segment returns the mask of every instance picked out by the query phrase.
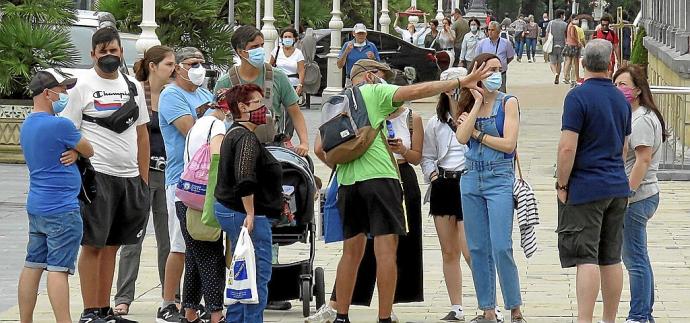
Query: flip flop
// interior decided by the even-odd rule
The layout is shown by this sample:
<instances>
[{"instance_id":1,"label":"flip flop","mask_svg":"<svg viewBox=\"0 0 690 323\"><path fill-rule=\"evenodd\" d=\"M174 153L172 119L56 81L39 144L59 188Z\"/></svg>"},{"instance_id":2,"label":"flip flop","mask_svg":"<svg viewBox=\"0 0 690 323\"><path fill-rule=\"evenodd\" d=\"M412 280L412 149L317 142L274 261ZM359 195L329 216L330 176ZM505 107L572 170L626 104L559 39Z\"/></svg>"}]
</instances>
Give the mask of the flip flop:
<instances>
[{"instance_id":1,"label":"flip flop","mask_svg":"<svg viewBox=\"0 0 690 323\"><path fill-rule=\"evenodd\" d=\"M113 311L114 315L119 316L128 315L130 305L125 303L121 303L121 304L116 305L114 309L113 307Z\"/></svg>"}]
</instances>

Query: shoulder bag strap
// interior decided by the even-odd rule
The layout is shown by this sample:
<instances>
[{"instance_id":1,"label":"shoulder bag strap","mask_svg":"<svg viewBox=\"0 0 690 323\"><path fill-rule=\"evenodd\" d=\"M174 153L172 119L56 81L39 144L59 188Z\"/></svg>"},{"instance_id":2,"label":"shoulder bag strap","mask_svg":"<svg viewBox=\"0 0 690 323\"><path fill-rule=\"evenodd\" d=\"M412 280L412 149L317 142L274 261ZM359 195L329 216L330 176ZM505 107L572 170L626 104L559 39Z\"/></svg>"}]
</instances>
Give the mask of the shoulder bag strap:
<instances>
[{"instance_id":1,"label":"shoulder bag strap","mask_svg":"<svg viewBox=\"0 0 690 323\"><path fill-rule=\"evenodd\" d=\"M235 65L230 69L228 75L229 73L228 78L230 82L230 87L242 84L242 83L239 76L239 72L237 66Z\"/></svg>"},{"instance_id":2,"label":"shoulder bag strap","mask_svg":"<svg viewBox=\"0 0 690 323\"><path fill-rule=\"evenodd\" d=\"M210 144L211 132L212 134L213 127L215 123L218 120L213 120L208 132L207 139L207 143Z\"/></svg>"},{"instance_id":3,"label":"shoulder bag strap","mask_svg":"<svg viewBox=\"0 0 690 323\"><path fill-rule=\"evenodd\" d=\"M414 131L413 128L413 123L412 108L411 110L408 106L407 124L410 135L412 137Z\"/></svg>"}]
</instances>

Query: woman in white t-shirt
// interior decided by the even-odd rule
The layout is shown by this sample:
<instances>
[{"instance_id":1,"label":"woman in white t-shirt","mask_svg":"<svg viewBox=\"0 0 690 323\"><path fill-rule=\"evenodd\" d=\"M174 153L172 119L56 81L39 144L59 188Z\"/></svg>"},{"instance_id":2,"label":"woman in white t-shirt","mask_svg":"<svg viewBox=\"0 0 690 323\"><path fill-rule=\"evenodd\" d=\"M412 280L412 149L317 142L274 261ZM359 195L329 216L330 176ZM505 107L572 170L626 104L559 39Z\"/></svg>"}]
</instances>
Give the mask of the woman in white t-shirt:
<instances>
[{"instance_id":1,"label":"woman in white t-shirt","mask_svg":"<svg viewBox=\"0 0 690 323\"><path fill-rule=\"evenodd\" d=\"M273 66L280 69L286 73L291 84L296 91L298 95L301 95L304 81L305 70L304 65L305 58L301 50L294 46L298 35L297 31L293 28L285 28L280 34L281 43L272 54L270 63Z\"/></svg>"}]
</instances>

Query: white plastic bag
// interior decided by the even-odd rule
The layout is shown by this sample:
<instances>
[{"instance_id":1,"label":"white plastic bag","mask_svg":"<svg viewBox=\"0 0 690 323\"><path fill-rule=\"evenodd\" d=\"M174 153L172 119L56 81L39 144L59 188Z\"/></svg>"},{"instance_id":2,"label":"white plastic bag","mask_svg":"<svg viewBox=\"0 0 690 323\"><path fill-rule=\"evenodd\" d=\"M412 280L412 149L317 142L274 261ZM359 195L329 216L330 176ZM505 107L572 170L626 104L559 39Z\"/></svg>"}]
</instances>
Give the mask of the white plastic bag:
<instances>
[{"instance_id":1,"label":"white plastic bag","mask_svg":"<svg viewBox=\"0 0 690 323\"><path fill-rule=\"evenodd\" d=\"M236 303L251 304L258 304L258 296L256 280L256 264L253 244L248 231L246 227L243 227L239 235L233 256L231 267L228 271L226 284L224 301L225 305L231 305Z\"/></svg>"}]
</instances>

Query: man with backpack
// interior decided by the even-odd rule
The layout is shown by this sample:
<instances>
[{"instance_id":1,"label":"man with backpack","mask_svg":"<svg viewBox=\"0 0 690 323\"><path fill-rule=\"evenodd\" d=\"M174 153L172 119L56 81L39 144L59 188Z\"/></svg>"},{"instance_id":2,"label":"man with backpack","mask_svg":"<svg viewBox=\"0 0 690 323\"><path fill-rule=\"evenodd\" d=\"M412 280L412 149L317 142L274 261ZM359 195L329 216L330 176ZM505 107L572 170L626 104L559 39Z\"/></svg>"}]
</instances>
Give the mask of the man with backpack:
<instances>
[{"instance_id":1,"label":"man with backpack","mask_svg":"<svg viewBox=\"0 0 690 323\"><path fill-rule=\"evenodd\" d=\"M395 111L404 102L432 96L464 87L478 89L477 82L491 73L483 66L479 67L466 77L451 80L421 83L402 87L387 84L386 79L393 79L394 73L387 65L368 59L363 59L353 64L351 75L354 87L328 101L323 112L329 118L320 128L320 136L327 163L337 165L337 177L340 184L338 191L338 206L343 224L344 243L342 256L338 266L336 282L337 306L336 323L349 322L348 314L358 268L364 252L368 234L374 237L379 297L379 322L390 322L397 275L396 255L398 236L406 234L405 217L402 204L402 191L396 163L383 134L383 127L386 117ZM342 104L338 97L347 96L347 104ZM351 129L351 121L355 122L357 130ZM343 117L343 111L349 115Z\"/></svg>"},{"instance_id":2,"label":"man with backpack","mask_svg":"<svg viewBox=\"0 0 690 323\"><path fill-rule=\"evenodd\" d=\"M253 83L263 88L265 94L263 103L271 110L273 125L267 124L263 130L257 129L257 136L264 142L284 142L289 148L292 135L296 130L299 140L299 144L293 148L299 155L304 156L308 153L308 137L305 119L298 105L299 98L289 81L288 77L283 71L274 68L265 61L266 52L263 47L264 41L262 32L253 26L245 25L234 31L231 40L231 44L242 64L232 66L227 74L220 77L215 85L214 92L240 84Z\"/></svg>"},{"instance_id":3,"label":"man with backpack","mask_svg":"<svg viewBox=\"0 0 690 323\"><path fill-rule=\"evenodd\" d=\"M620 65L621 59L621 50L619 44L619 38L615 31L610 28L612 17L609 15L604 15L600 21L600 27L598 28L593 36L594 39L603 39L608 41L612 44L613 48L613 53L611 54L611 58L608 69L609 73L609 76L613 75L614 69Z\"/></svg>"},{"instance_id":4,"label":"man with backpack","mask_svg":"<svg viewBox=\"0 0 690 323\"><path fill-rule=\"evenodd\" d=\"M175 197L175 190L182 174L184 162L185 138L197 119L202 116L213 100L213 95L206 89L202 87L206 72L203 66L204 57L200 51L193 47L186 47L178 50L175 55L176 66L173 81L161 92L159 100L159 123L165 147L167 164L165 172L166 199L168 212L168 226L170 241L170 252L166 265L166 275L163 288L163 301L157 313L157 323L178 322L181 316L175 304L175 293L180 281L187 260L185 253L188 253L187 257L194 258L193 251L188 250L183 235L179 219L186 213L186 206ZM198 304L187 304L188 292L183 295L183 308L194 308L185 305L194 305ZM189 284L185 278L185 285Z\"/></svg>"}]
</instances>

